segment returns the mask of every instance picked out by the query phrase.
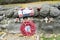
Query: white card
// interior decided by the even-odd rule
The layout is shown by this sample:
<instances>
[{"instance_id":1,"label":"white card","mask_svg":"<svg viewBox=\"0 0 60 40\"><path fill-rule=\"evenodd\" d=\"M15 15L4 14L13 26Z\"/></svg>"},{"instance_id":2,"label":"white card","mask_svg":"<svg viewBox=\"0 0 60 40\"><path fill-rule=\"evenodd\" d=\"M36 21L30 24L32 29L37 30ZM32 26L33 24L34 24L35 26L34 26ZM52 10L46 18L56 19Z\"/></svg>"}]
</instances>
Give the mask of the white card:
<instances>
[{"instance_id":1,"label":"white card","mask_svg":"<svg viewBox=\"0 0 60 40\"><path fill-rule=\"evenodd\" d=\"M31 13L31 10L23 10L23 14L27 14Z\"/></svg>"}]
</instances>

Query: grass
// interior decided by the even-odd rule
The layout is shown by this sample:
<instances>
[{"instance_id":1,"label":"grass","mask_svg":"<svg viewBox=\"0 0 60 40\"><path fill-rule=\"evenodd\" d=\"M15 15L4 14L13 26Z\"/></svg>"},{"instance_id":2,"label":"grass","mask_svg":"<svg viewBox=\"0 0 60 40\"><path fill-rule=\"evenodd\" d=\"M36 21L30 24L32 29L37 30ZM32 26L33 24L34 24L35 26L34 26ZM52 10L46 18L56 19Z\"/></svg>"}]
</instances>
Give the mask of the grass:
<instances>
[{"instance_id":1,"label":"grass","mask_svg":"<svg viewBox=\"0 0 60 40\"><path fill-rule=\"evenodd\" d=\"M42 35L43 37L42 36L40 40L60 40L60 35L59 35L58 34L56 35L55 33L52 37L49 38L46 38L44 35ZM58 36L57 36L58 35Z\"/></svg>"}]
</instances>

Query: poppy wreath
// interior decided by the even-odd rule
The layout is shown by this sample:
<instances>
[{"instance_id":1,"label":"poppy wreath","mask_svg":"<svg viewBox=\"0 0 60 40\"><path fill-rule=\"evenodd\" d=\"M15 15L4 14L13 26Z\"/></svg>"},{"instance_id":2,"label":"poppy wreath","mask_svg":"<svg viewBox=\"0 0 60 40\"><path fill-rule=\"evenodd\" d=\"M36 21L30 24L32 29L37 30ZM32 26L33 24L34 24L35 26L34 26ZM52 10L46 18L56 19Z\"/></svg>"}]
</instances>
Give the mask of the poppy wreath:
<instances>
[{"instance_id":1,"label":"poppy wreath","mask_svg":"<svg viewBox=\"0 0 60 40\"><path fill-rule=\"evenodd\" d=\"M29 20L27 22L27 20L21 23L21 29L20 27L21 33L25 36L30 36L34 35L36 30L35 23L33 21Z\"/></svg>"}]
</instances>

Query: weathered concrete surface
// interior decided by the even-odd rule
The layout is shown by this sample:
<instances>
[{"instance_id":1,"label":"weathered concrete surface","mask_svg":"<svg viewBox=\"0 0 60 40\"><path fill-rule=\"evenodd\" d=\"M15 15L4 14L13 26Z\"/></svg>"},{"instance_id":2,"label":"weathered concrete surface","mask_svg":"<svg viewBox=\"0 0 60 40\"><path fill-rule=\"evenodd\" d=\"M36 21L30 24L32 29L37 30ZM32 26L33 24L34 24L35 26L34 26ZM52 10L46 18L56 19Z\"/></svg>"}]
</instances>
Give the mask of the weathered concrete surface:
<instances>
[{"instance_id":1,"label":"weathered concrete surface","mask_svg":"<svg viewBox=\"0 0 60 40\"><path fill-rule=\"evenodd\" d=\"M10 24L6 27L8 32L11 33L21 33L20 30L20 25L22 24L18 23L11 24L13 23Z\"/></svg>"},{"instance_id":2,"label":"weathered concrete surface","mask_svg":"<svg viewBox=\"0 0 60 40\"><path fill-rule=\"evenodd\" d=\"M17 12L20 7L19 6L26 7L27 6L27 7L32 7L35 10L35 13L36 13L35 15L39 15L40 16L40 15L45 17L51 16L51 17L54 16L54 17L57 16L56 18L54 18L55 20L56 18L59 19L59 18L57 18L58 17L60 16L59 14L60 14L60 12L59 12L60 10L52 4L50 5L48 2L44 2L44 3L43 2L41 4L39 2L38 3L28 3L28 4L25 4L23 5L23 4L17 4L17 5L13 5L11 6L11 5L9 6L8 5L3 5L3 7L1 6L2 9L0 10L0 15L2 15L5 14L5 16L6 18L17 18L18 17ZM40 27L42 27L42 26L46 26L45 30L44 27L43 28L45 31L46 29L49 29L51 25L52 28L51 28L51 30L53 29L54 26L53 25L54 23L52 23L52 25L49 24L49 25L48 24L44 24L44 21L42 22L42 24L39 23L39 22L36 22L36 26L39 27L37 29L39 28L39 31L40 31ZM21 31L19 30L19 27L17 29L15 28L20 25L20 23L18 24L13 23L13 24L9 24L7 28L9 31L12 31L12 30L17 32L17 31ZM39 13L38 13L38 11L36 10L37 9L37 7L42 7ZM1 17L0 19L2 20L2 16ZM12 6L16 6L16 7L12 7ZM46 25L48 25L47 27ZM53 3L53 2L50 2ZM44 3L45 3L45 4ZM48 4L47 3L48 3ZM33 5L33 6L32 5ZM18 6L18 7L17 6ZM53 9L52 9L53 8ZM16 9L17 9L17 10ZM40 19L40 18L39 19ZM5 20L6 20L6 19ZM12 20L12 19L11 19ZM8 20L9 21L9 20ZM57 21L57 20L56 21ZM58 22L59 23L59 22ZM39 24L40 24L40 25ZM43 24L43 25L42 24Z\"/></svg>"},{"instance_id":3,"label":"weathered concrete surface","mask_svg":"<svg viewBox=\"0 0 60 40\"><path fill-rule=\"evenodd\" d=\"M41 7L40 14L41 16L46 17L49 15L50 7L52 7L48 4L43 4Z\"/></svg>"},{"instance_id":4,"label":"weathered concrete surface","mask_svg":"<svg viewBox=\"0 0 60 40\"><path fill-rule=\"evenodd\" d=\"M50 10L50 16L55 17L59 16L60 14L60 10L59 9L55 7L51 7Z\"/></svg>"}]
</instances>

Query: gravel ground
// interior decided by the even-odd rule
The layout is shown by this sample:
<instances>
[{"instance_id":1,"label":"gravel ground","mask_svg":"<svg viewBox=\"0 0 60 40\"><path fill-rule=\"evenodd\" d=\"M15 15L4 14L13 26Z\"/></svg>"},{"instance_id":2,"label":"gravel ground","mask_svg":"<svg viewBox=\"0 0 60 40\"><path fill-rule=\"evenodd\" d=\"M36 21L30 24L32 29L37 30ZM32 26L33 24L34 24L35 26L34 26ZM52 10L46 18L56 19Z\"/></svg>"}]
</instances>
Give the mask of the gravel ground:
<instances>
[{"instance_id":1,"label":"gravel ground","mask_svg":"<svg viewBox=\"0 0 60 40\"><path fill-rule=\"evenodd\" d=\"M34 36L29 37L23 36L20 34L7 34L4 38L3 40L36 40L36 37Z\"/></svg>"},{"instance_id":2,"label":"gravel ground","mask_svg":"<svg viewBox=\"0 0 60 40\"><path fill-rule=\"evenodd\" d=\"M9 33L1 40L55 40L53 39L57 40L58 39L59 40L60 38L60 34L44 34L42 33L37 36L36 34L32 36L29 37L25 36L21 35L23 34L9 34Z\"/></svg>"}]
</instances>

